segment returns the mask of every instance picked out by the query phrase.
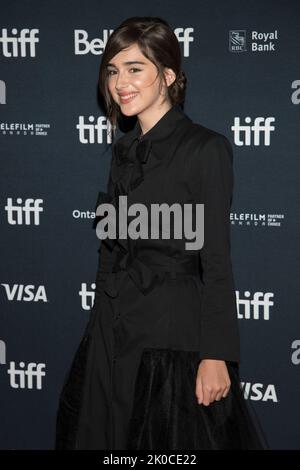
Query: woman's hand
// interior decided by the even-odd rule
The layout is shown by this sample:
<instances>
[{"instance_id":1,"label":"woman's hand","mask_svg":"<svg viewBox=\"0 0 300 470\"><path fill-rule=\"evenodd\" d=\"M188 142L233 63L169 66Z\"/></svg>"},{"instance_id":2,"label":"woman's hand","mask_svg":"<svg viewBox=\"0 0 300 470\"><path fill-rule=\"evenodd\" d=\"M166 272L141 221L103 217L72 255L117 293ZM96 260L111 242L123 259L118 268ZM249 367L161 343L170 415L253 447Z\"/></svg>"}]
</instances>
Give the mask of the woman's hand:
<instances>
[{"instance_id":1,"label":"woman's hand","mask_svg":"<svg viewBox=\"0 0 300 470\"><path fill-rule=\"evenodd\" d=\"M225 361L212 359L202 359L198 367L195 392L198 400L198 404L208 405L215 400L219 400L224 397L226 397L229 391L231 383Z\"/></svg>"}]
</instances>

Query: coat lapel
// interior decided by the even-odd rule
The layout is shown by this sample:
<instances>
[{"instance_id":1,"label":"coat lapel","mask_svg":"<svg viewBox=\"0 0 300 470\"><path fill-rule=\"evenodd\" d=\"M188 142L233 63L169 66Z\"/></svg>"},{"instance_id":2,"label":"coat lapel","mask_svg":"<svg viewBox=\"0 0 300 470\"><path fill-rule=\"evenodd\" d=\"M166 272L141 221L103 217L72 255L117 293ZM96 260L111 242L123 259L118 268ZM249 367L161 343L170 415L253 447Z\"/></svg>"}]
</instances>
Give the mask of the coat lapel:
<instances>
[{"instance_id":1,"label":"coat lapel","mask_svg":"<svg viewBox=\"0 0 300 470\"><path fill-rule=\"evenodd\" d=\"M162 117L140 140L141 129L138 119L133 129L119 139L113 146L112 150L113 154L111 170L111 176L115 191L115 197L122 195L127 195L138 187L146 177L145 170L146 164L152 162L155 166L159 166L167 155L170 148L170 139L176 138L176 128L184 121L192 121L184 112L179 105L173 105Z\"/></svg>"}]
</instances>

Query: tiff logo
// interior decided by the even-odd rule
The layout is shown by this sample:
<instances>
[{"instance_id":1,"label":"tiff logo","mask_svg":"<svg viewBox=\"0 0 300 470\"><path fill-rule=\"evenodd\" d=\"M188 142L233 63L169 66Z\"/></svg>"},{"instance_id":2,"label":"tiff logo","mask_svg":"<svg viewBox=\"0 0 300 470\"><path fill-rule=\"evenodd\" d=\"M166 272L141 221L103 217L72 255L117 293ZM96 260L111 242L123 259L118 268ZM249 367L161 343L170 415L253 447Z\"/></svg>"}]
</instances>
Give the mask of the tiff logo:
<instances>
[{"instance_id":1,"label":"tiff logo","mask_svg":"<svg viewBox=\"0 0 300 470\"><path fill-rule=\"evenodd\" d=\"M81 286L81 290L79 291L79 295L81 298L81 305L84 310L90 310L93 306L94 301L95 297L95 292L93 291L89 291L86 283L82 283ZM95 290L96 286L96 284L92 282L91 287L91 288Z\"/></svg>"},{"instance_id":2,"label":"tiff logo","mask_svg":"<svg viewBox=\"0 0 300 470\"><path fill-rule=\"evenodd\" d=\"M234 117L234 125L230 128L234 133L234 141L235 145L242 146L246 145L247 146L255 145L256 146L261 145L261 136L264 137L263 141L263 145L270 146L270 133L275 130L275 127L270 124L275 121L275 117L270 117L266 118L262 117L256 117L254 120L254 124L250 125L252 121L251 117L247 116L245 120L246 125L242 125L240 122L240 117Z\"/></svg>"},{"instance_id":3,"label":"tiff logo","mask_svg":"<svg viewBox=\"0 0 300 470\"><path fill-rule=\"evenodd\" d=\"M29 54L30 57L36 57L36 45L39 41L37 34L39 33L39 29L26 29L28 28L21 29L19 34L18 29L14 28L11 30L11 34L9 37L7 29L3 28L1 34L0 39L0 43L2 46L2 55L5 57L25 57Z\"/></svg>"},{"instance_id":4,"label":"tiff logo","mask_svg":"<svg viewBox=\"0 0 300 470\"><path fill-rule=\"evenodd\" d=\"M255 292L252 299L250 299L251 294L249 291L245 291L244 294L245 298L240 300L240 295L239 291L236 291L236 295L238 315L238 319L249 319L260 320L258 319L269 320L270 318L270 307L274 306L274 302L269 299L274 298L274 294L269 292L265 293L261 292Z\"/></svg>"},{"instance_id":5,"label":"tiff logo","mask_svg":"<svg viewBox=\"0 0 300 470\"><path fill-rule=\"evenodd\" d=\"M194 28L188 27L190 28L176 28L174 31L179 43L183 43L183 56L188 58L190 54L190 50L189 43L194 41L194 37L190 34L194 32Z\"/></svg>"},{"instance_id":6,"label":"tiff logo","mask_svg":"<svg viewBox=\"0 0 300 470\"><path fill-rule=\"evenodd\" d=\"M46 374L44 370L46 365L42 363L28 363L26 367L24 362L19 362L19 369L16 368L16 363L11 360L9 369L7 371L10 377L10 384L12 388L19 389L33 389L34 387L39 390L43 389L42 388L42 379Z\"/></svg>"},{"instance_id":7,"label":"tiff logo","mask_svg":"<svg viewBox=\"0 0 300 470\"><path fill-rule=\"evenodd\" d=\"M7 212L7 220L10 225L32 225L32 222L35 226L40 224L40 218L39 213L44 211L41 205L43 203L43 199L39 199L27 198L22 206L23 201L22 198L17 198L17 205L13 205L13 198L7 198L7 205L4 207Z\"/></svg>"},{"instance_id":8,"label":"tiff logo","mask_svg":"<svg viewBox=\"0 0 300 470\"><path fill-rule=\"evenodd\" d=\"M90 122L86 124L84 116L79 116L79 121L76 127L79 132L79 139L80 143L86 144L90 143L92 144L96 143L101 144L103 143L103 132L106 131L106 143L111 143L111 125L110 121L105 118L107 117L99 116L96 121L95 116L89 116L88 121Z\"/></svg>"}]
</instances>

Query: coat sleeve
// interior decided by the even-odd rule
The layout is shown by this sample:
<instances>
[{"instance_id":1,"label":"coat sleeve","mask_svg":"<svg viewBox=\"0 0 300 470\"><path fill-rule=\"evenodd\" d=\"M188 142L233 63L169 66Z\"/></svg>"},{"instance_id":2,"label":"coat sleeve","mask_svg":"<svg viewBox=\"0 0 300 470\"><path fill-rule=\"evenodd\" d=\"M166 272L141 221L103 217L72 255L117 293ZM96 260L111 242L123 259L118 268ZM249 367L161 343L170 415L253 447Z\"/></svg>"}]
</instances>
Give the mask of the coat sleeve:
<instances>
[{"instance_id":1,"label":"coat sleeve","mask_svg":"<svg viewBox=\"0 0 300 470\"><path fill-rule=\"evenodd\" d=\"M197 146L190 163L188 173L188 183L195 202L204 204L204 244L199 251L200 261L200 273L202 288L202 294L200 310L200 358L206 358L240 362L240 341L235 292L230 250L230 209L233 192L233 154L232 147L228 139L221 134L217 133L209 136L204 144Z\"/></svg>"}]
</instances>

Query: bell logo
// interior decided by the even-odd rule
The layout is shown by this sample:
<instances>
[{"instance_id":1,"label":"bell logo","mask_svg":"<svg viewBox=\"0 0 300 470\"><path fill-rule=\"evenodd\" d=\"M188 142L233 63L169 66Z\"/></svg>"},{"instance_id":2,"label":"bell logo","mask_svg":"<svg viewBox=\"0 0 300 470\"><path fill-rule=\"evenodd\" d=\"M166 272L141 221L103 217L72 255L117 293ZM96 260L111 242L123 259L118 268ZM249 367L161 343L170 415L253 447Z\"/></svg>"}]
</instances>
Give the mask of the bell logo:
<instances>
[{"instance_id":1,"label":"bell logo","mask_svg":"<svg viewBox=\"0 0 300 470\"><path fill-rule=\"evenodd\" d=\"M85 30L79 29L74 31L74 35L75 55L85 55L89 53L96 55L102 55L109 37L113 30L109 30L103 29L103 38L101 39L99 38L89 39L88 32Z\"/></svg>"},{"instance_id":2,"label":"bell logo","mask_svg":"<svg viewBox=\"0 0 300 470\"><path fill-rule=\"evenodd\" d=\"M40 390L42 389L42 379L46 374L44 370L46 365L42 363L30 363L26 366L24 362L19 362L19 369L16 368L16 363L11 360L9 369L7 371L10 377L10 384L12 388L28 389L32 389L34 388Z\"/></svg>"}]
</instances>

